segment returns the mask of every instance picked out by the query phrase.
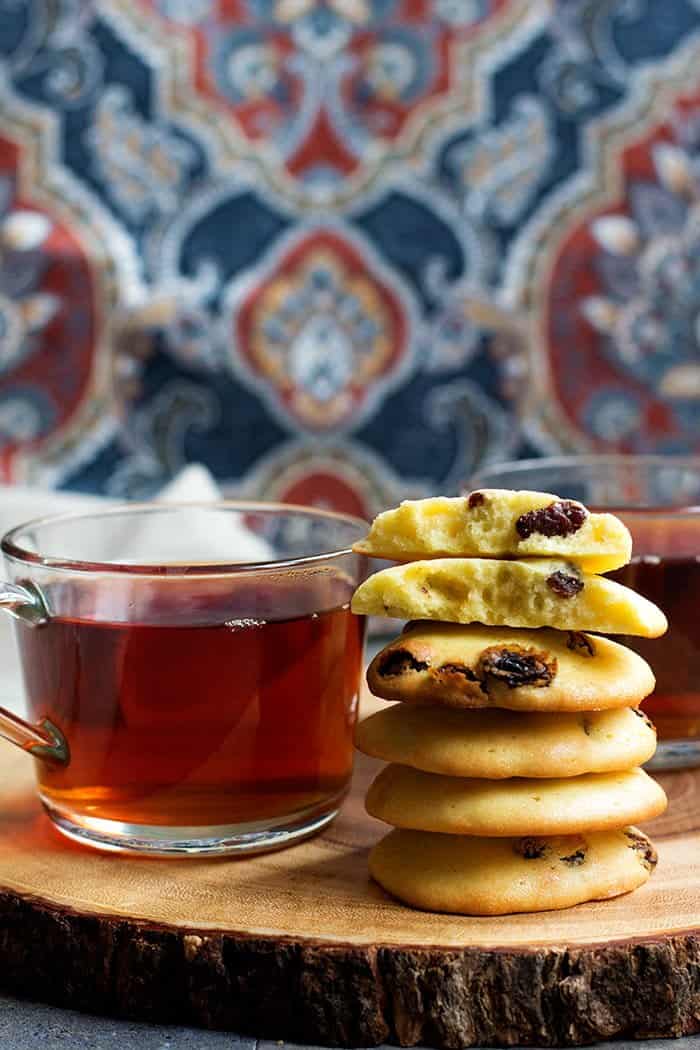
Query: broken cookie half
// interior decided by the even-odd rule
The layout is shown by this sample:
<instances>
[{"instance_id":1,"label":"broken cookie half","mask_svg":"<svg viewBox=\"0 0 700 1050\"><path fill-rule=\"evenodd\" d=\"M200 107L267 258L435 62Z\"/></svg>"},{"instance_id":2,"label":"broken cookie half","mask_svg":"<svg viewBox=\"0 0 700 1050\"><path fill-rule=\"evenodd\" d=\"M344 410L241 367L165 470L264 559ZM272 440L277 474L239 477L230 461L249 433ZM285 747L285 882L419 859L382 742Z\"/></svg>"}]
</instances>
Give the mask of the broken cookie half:
<instances>
[{"instance_id":1,"label":"broken cookie half","mask_svg":"<svg viewBox=\"0 0 700 1050\"><path fill-rule=\"evenodd\" d=\"M445 557L483 557L506 558L539 557L564 558L590 573L603 573L621 567L629 561L632 545L629 531L619 519L609 513L592 513L579 501L561 499L553 494L524 491L482 489L461 497L437 497L402 502L399 507L380 514L373 522L367 537L355 545L355 552L398 561Z\"/></svg>"},{"instance_id":2,"label":"broken cookie half","mask_svg":"<svg viewBox=\"0 0 700 1050\"><path fill-rule=\"evenodd\" d=\"M623 585L601 576L582 573L572 563L550 559L496 560L475 558L446 558L411 562L379 571L362 583L351 600L354 613L409 619L426 619L460 623L479 623L517 627L552 627L569 631L595 631L653 637L663 634L668 626L665 616L653 603Z\"/></svg>"}]
</instances>

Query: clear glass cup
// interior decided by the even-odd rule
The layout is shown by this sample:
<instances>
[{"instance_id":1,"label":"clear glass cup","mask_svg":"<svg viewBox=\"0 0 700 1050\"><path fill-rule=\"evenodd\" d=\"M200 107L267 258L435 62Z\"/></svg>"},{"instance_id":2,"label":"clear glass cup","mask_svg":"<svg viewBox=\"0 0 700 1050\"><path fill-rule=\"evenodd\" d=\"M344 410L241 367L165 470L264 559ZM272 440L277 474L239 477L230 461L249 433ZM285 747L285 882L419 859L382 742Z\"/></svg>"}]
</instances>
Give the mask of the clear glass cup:
<instances>
[{"instance_id":1,"label":"clear glass cup","mask_svg":"<svg viewBox=\"0 0 700 1050\"><path fill-rule=\"evenodd\" d=\"M639 652L652 665L657 681L655 692L644 702L644 709L655 722L659 736L659 749L649 765L660 770L700 765L700 618L697 611L700 594L700 457L609 455L590 455L523 460L486 467L471 479L468 487L495 487L544 491L579 500L592 509L613 511L628 525L633 537L634 549L631 564L609 575L649 598L662 608L669 621L669 630L661 639L649 640L626 636L618 639Z\"/></svg>"},{"instance_id":2,"label":"clear glass cup","mask_svg":"<svg viewBox=\"0 0 700 1050\"><path fill-rule=\"evenodd\" d=\"M349 549L366 531L366 522L345 515L277 504L225 503L125 505L100 512L47 518L14 528L1 541L7 583L0 583L0 607L13 614L31 723L0 708L0 734L35 756L38 794L51 820L67 836L98 848L164 855L257 852L285 845L322 829L336 814L351 780L354 730L363 657L364 622L349 611L350 596L366 574L366 560Z\"/></svg>"}]
</instances>

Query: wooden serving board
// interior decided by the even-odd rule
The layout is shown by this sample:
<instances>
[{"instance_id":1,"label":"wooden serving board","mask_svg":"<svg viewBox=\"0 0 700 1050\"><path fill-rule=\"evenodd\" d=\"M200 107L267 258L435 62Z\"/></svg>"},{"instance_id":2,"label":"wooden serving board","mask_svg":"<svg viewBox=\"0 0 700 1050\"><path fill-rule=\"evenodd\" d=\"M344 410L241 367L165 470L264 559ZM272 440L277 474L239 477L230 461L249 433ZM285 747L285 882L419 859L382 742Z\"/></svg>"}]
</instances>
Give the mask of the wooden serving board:
<instances>
[{"instance_id":1,"label":"wooden serving board","mask_svg":"<svg viewBox=\"0 0 700 1050\"><path fill-rule=\"evenodd\" d=\"M314 1043L368 1046L383 1041L443 1047L503 1044L575 1045L610 1038L678 1035L700 1030L700 773L679 773L662 777L671 799L670 812L650 829L661 853L658 871L646 887L624 898L562 911L501 918L458 918L409 910L389 898L367 878L367 852L385 828L364 814L362 798L376 765L360 758L351 795L338 820L321 836L285 851L245 860L141 860L96 853L70 843L53 830L34 797L31 761L4 743L0 747L0 982L9 992L94 1012L226 1028L259 1036Z\"/></svg>"}]
</instances>

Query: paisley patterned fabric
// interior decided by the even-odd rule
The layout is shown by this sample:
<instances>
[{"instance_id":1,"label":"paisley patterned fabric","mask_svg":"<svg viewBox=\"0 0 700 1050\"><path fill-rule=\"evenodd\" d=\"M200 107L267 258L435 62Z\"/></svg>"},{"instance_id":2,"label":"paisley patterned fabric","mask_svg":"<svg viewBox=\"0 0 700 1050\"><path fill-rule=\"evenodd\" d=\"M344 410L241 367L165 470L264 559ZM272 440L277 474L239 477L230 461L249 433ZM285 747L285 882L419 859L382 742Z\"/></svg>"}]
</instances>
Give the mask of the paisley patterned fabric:
<instances>
[{"instance_id":1,"label":"paisley patterned fabric","mask_svg":"<svg viewBox=\"0 0 700 1050\"><path fill-rule=\"evenodd\" d=\"M700 0L147 0L0 0L0 478L145 498L189 460L203 460L231 494L318 503L369 515L405 496L454 491L482 461L557 450L700 451Z\"/></svg>"}]
</instances>

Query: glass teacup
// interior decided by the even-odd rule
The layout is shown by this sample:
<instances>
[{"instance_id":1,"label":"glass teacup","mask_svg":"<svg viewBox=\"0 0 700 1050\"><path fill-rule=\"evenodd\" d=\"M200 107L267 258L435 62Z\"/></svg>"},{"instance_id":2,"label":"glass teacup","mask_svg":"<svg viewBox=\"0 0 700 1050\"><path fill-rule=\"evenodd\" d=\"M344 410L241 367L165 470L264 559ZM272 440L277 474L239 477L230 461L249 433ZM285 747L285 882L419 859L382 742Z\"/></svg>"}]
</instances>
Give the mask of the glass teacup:
<instances>
[{"instance_id":1,"label":"glass teacup","mask_svg":"<svg viewBox=\"0 0 700 1050\"><path fill-rule=\"evenodd\" d=\"M367 529L360 519L307 508L230 502L215 504L121 506L100 512L47 518L15 528L1 542L8 582L0 585L0 606L13 613L31 724L0 708L0 733L35 756L39 797L52 821L64 834L95 847L159 854L243 853L279 847L320 830L334 817L350 783L365 623L348 610L352 592L365 575L366 561L349 548Z\"/></svg>"}]
</instances>

